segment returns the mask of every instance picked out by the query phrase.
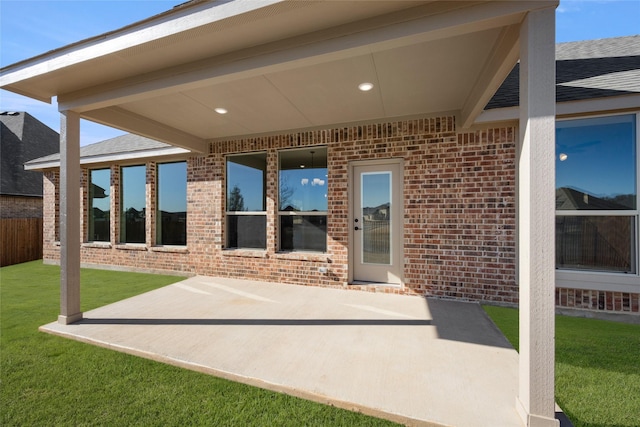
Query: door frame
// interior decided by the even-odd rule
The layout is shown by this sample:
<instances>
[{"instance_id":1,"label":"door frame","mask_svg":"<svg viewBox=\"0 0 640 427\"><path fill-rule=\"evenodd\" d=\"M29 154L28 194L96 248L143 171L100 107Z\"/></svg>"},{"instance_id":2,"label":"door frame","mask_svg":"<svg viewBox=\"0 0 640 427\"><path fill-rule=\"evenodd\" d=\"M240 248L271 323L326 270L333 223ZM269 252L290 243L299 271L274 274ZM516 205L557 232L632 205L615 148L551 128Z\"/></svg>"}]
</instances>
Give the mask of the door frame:
<instances>
[{"instance_id":1,"label":"door frame","mask_svg":"<svg viewBox=\"0 0 640 427\"><path fill-rule=\"evenodd\" d=\"M384 158L386 159L364 160L351 161L348 165L348 225L349 229L348 234L348 284L362 285L364 282L355 282L354 275L355 266L354 266L356 254L355 251L355 235L354 231L355 205L354 200L355 194L355 168L361 166L374 166L393 165L398 167L399 171L399 193L398 202L400 205L400 212L404 212L404 159L400 158ZM399 253L399 273L400 283L381 283L371 282L372 285L395 287L404 288L404 275L405 271L404 260L404 236L405 232L404 221L404 215L400 214L400 233L402 237L402 243L398 245Z\"/></svg>"}]
</instances>

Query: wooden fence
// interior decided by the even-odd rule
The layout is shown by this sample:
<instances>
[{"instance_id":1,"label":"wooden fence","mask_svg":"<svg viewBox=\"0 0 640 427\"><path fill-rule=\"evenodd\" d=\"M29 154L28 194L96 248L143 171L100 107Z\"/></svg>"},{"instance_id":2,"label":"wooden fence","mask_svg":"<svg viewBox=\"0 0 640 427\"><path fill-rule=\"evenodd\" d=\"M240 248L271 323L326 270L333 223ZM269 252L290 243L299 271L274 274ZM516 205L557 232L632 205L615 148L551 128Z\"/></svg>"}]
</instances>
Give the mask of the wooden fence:
<instances>
[{"instance_id":1,"label":"wooden fence","mask_svg":"<svg viewBox=\"0 0 640 427\"><path fill-rule=\"evenodd\" d=\"M0 218L0 267L34 260L41 259L43 255L43 237L42 218Z\"/></svg>"}]
</instances>

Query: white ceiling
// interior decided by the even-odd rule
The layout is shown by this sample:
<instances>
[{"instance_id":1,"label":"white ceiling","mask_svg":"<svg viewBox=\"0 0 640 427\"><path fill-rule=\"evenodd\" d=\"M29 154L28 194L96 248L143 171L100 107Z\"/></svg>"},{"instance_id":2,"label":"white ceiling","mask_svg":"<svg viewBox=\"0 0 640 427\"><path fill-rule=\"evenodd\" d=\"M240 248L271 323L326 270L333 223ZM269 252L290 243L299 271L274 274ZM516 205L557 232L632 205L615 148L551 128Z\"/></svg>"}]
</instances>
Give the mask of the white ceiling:
<instances>
[{"instance_id":1,"label":"white ceiling","mask_svg":"<svg viewBox=\"0 0 640 427\"><path fill-rule=\"evenodd\" d=\"M411 115L457 110L463 104L484 64L483 60L490 52L500 33L499 28L471 34L317 64L204 87L121 104L120 109L147 117L203 139L212 139L234 135L265 133L278 129L296 129ZM363 82L372 82L375 88L368 92L359 91L358 85ZM213 111L217 107L223 107L229 111L225 116Z\"/></svg>"}]
</instances>

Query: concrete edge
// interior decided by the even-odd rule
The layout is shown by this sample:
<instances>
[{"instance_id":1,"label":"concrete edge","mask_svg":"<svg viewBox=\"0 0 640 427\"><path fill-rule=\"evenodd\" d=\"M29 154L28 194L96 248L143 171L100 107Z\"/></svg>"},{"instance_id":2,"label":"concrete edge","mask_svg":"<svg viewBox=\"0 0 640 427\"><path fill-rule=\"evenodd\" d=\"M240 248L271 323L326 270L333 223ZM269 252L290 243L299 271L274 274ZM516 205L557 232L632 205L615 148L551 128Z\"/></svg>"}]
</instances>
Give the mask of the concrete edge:
<instances>
[{"instance_id":1,"label":"concrete edge","mask_svg":"<svg viewBox=\"0 0 640 427\"><path fill-rule=\"evenodd\" d=\"M611 321L620 323L635 324L640 324L640 313L632 312L616 312L578 308L561 307L557 306L555 308L555 314L570 317L586 318L600 320ZM486 300L476 301L482 305L483 305L517 309L519 308L518 304L506 303Z\"/></svg>"},{"instance_id":2,"label":"concrete edge","mask_svg":"<svg viewBox=\"0 0 640 427\"><path fill-rule=\"evenodd\" d=\"M398 414L388 412L358 404L333 398L323 395L279 384L267 382L256 378L244 376L187 361L136 349L76 335L72 333L55 329L56 322L38 327L39 331L48 334L111 350L197 372L259 388L288 395L326 405L391 421L411 427L454 427L444 424L418 420Z\"/></svg>"},{"instance_id":3,"label":"concrete edge","mask_svg":"<svg viewBox=\"0 0 640 427\"><path fill-rule=\"evenodd\" d=\"M609 312L581 309L564 308L556 307L556 314L557 314L569 317L574 317L591 319L609 321L621 323L640 325L640 315L631 312L627 313Z\"/></svg>"}]
</instances>

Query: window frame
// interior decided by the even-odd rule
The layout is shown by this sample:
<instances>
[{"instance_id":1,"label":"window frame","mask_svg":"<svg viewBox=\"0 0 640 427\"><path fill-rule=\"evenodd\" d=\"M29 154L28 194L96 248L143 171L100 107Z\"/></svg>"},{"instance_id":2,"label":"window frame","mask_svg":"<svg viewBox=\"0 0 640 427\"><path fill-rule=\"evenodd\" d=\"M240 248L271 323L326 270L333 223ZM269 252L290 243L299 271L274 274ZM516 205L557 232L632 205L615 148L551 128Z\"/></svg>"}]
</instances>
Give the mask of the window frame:
<instances>
[{"instance_id":1,"label":"window frame","mask_svg":"<svg viewBox=\"0 0 640 427\"><path fill-rule=\"evenodd\" d=\"M111 191L112 171L110 166L106 166L106 167L90 168L87 175L87 227L87 243L111 243L111 238L112 227L111 220L111 200L112 196ZM105 171L105 170L109 172L109 186L104 190L108 191L109 203L108 232L107 240L93 240L92 233L95 229L95 219L93 213L93 203L94 197L92 197L92 191L93 179L92 181L93 172L98 171Z\"/></svg>"},{"instance_id":2,"label":"window frame","mask_svg":"<svg viewBox=\"0 0 640 427\"><path fill-rule=\"evenodd\" d=\"M163 246L186 247L188 244L188 229L187 225L188 217L188 190L187 186L188 178L188 162L185 160L171 160L173 161L157 162L155 170L155 198L154 202L155 206L155 231L154 242L155 246ZM176 244L166 245L161 242L162 234L162 218L160 208L160 165L176 164L178 163L184 163L186 172L185 175L185 240L184 244Z\"/></svg>"},{"instance_id":3,"label":"window frame","mask_svg":"<svg viewBox=\"0 0 640 427\"><path fill-rule=\"evenodd\" d=\"M328 230L325 234L324 251L304 250L295 250L283 249L281 243L281 235L282 231L281 222L281 217L288 216L321 216L325 217L325 222L328 228L328 208L324 211L281 211L280 208L280 154L284 152L297 151L307 151L315 149L322 149L326 150L327 164L326 169L328 175L329 167L328 169L329 145L319 145L317 146L311 146L291 148L280 149L276 152L278 156L277 161L277 182L278 184L277 188L276 219L276 234L278 253L324 254L328 253ZM328 176L327 177L327 194L328 192Z\"/></svg>"},{"instance_id":4,"label":"window frame","mask_svg":"<svg viewBox=\"0 0 640 427\"><path fill-rule=\"evenodd\" d=\"M269 167L268 160L269 156L266 150L261 151L238 153L231 153L224 156L224 177L225 181L224 188L224 245L225 250L254 251L266 251L268 246L268 231L267 208L267 183ZM265 167L264 171L262 197L263 210L259 211L231 211L228 209L229 181L229 169L228 164L230 158L251 155L257 155L263 153L265 157L264 162ZM257 248L237 246L230 246L230 240L229 217L235 217L244 216L264 216L265 228L264 230L265 244L264 248Z\"/></svg>"},{"instance_id":5,"label":"window frame","mask_svg":"<svg viewBox=\"0 0 640 427\"><path fill-rule=\"evenodd\" d=\"M636 204L635 209L615 210L561 210L555 209L555 217L565 216L569 217L586 216L606 217L619 216L633 218L634 232L632 246L633 255L631 260L634 265L635 273L565 268L555 267L556 287L624 292L637 292L640 285L640 232L638 228L640 224L640 200L637 195L640 190L640 111L635 110L608 114L601 114L585 115L557 118L556 123L561 122L588 119L595 119L604 117L625 116L631 115L635 116L635 154Z\"/></svg>"},{"instance_id":6,"label":"window frame","mask_svg":"<svg viewBox=\"0 0 640 427\"><path fill-rule=\"evenodd\" d=\"M147 245L147 226L146 222L148 213L146 212L147 204L147 163L134 163L130 164L119 165L119 188L118 201L119 205L118 214L118 230L117 243L120 245ZM126 242L126 235L123 239L123 230L125 230L125 236L126 234L126 227L123 228L124 190L124 169L133 167L144 167L144 198L145 202L144 207L144 230L145 238L143 242Z\"/></svg>"}]
</instances>

